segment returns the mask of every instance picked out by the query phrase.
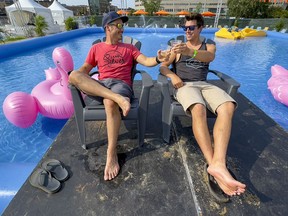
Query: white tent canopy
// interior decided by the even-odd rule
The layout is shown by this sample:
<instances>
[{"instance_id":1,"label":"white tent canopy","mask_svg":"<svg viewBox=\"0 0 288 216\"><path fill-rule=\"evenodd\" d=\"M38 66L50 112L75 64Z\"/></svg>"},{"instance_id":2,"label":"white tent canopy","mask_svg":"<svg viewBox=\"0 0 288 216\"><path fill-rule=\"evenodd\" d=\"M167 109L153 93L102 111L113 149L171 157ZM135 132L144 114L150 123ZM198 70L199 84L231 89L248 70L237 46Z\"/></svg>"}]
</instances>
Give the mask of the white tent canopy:
<instances>
[{"instance_id":1,"label":"white tent canopy","mask_svg":"<svg viewBox=\"0 0 288 216\"><path fill-rule=\"evenodd\" d=\"M33 25L34 23L34 17L38 15L44 17L50 29L46 32L49 33L55 33L54 26L54 19L53 21L51 10L39 4L32 0L18 0L13 4L9 6L5 7L6 12L10 20L11 24L15 27L22 27L28 25Z\"/></svg>"},{"instance_id":2,"label":"white tent canopy","mask_svg":"<svg viewBox=\"0 0 288 216\"><path fill-rule=\"evenodd\" d=\"M67 18L75 16L73 15L73 11L69 10L64 7L56 0L54 0L52 4L48 7L51 11L52 12L52 16L55 22L56 23L60 25L64 25L65 24L64 22Z\"/></svg>"}]
</instances>

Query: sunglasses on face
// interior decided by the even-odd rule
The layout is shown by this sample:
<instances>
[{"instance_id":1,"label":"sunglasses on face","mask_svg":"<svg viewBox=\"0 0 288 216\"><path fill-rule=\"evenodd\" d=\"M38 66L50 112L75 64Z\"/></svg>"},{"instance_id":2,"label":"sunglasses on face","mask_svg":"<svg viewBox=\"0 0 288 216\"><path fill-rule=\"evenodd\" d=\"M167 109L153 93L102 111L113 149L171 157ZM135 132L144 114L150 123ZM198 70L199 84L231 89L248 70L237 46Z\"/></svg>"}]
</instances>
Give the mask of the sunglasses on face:
<instances>
[{"instance_id":1,"label":"sunglasses on face","mask_svg":"<svg viewBox=\"0 0 288 216\"><path fill-rule=\"evenodd\" d=\"M111 25L115 26L119 29L123 29L124 27L124 25L120 23L114 24L116 23L110 23L112 24L108 24Z\"/></svg>"},{"instance_id":2,"label":"sunglasses on face","mask_svg":"<svg viewBox=\"0 0 288 216\"><path fill-rule=\"evenodd\" d=\"M182 26L183 30L186 31L189 29L190 31L194 31L194 29L198 26L196 25L193 25L189 26Z\"/></svg>"}]
</instances>

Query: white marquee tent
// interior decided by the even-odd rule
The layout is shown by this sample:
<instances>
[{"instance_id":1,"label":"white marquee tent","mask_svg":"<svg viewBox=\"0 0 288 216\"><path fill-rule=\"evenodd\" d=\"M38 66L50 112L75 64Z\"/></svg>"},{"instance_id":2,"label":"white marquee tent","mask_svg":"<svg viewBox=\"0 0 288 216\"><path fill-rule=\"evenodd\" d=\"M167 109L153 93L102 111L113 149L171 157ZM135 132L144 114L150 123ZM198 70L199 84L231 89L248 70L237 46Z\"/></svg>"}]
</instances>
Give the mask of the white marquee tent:
<instances>
[{"instance_id":1,"label":"white marquee tent","mask_svg":"<svg viewBox=\"0 0 288 216\"><path fill-rule=\"evenodd\" d=\"M15 28L20 27L26 26L33 25L34 21L34 17L37 15L40 15L45 18L45 20L49 27L49 31L48 29L47 33L54 33L59 32L60 28L56 29L54 23L54 19L53 21L51 10L39 4L32 0L18 0L13 4L9 6L5 7L6 12L9 18L11 23Z\"/></svg>"},{"instance_id":2,"label":"white marquee tent","mask_svg":"<svg viewBox=\"0 0 288 216\"><path fill-rule=\"evenodd\" d=\"M73 15L73 11L67 9L63 6L56 0L54 0L52 4L48 7L51 11L52 12L52 16L55 22L56 23L60 25L64 25L65 24L64 22L67 18L75 16Z\"/></svg>"}]
</instances>

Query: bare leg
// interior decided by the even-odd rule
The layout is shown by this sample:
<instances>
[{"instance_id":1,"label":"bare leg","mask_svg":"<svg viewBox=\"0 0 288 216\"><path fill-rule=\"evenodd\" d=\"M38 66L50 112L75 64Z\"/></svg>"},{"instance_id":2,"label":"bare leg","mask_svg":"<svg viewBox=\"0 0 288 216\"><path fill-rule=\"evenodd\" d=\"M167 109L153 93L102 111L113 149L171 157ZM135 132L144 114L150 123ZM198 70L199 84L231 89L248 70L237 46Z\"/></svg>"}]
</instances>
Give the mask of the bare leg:
<instances>
[{"instance_id":1,"label":"bare leg","mask_svg":"<svg viewBox=\"0 0 288 216\"><path fill-rule=\"evenodd\" d=\"M229 172L226 166L226 155L232 127L232 119L235 107L232 102L228 102L221 105L217 110L218 116L217 116L213 131L214 141L214 152L212 161L208 161L209 166L207 170L215 179L220 187L226 194L231 196L237 194L239 195L245 191L246 185L234 179Z\"/></svg>"},{"instance_id":2,"label":"bare leg","mask_svg":"<svg viewBox=\"0 0 288 216\"><path fill-rule=\"evenodd\" d=\"M193 132L197 142L209 166L207 170L215 179L219 185L222 190L228 195L233 195L240 194L244 192L246 186L240 182L236 181L231 175L227 169L226 164L226 157L227 149L230 137L232 124L232 117L235 109L234 104L229 102L222 105L217 109L218 115L214 127L213 133L214 137L214 151L213 149L207 123L206 108L201 104L196 104L190 108L192 116L193 121L192 122Z\"/></svg>"},{"instance_id":3,"label":"bare leg","mask_svg":"<svg viewBox=\"0 0 288 216\"><path fill-rule=\"evenodd\" d=\"M71 83L88 95L94 96L98 96L109 99L117 103L122 110L123 111L123 115L125 116L129 113L130 109L130 103L127 99L120 95L115 93L99 84L88 75L80 72L75 71L70 74L69 78L69 82Z\"/></svg>"},{"instance_id":4,"label":"bare leg","mask_svg":"<svg viewBox=\"0 0 288 216\"><path fill-rule=\"evenodd\" d=\"M107 155L106 164L104 174L104 180L111 180L117 176L119 172L120 168L118 161L117 152L117 148L116 150L118 137L121 121L121 115L119 110L119 106L114 102L108 99L104 99L104 102L107 119L106 121L107 127L108 140Z\"/></svg>"},{"instance_id":5,"label":"bare leg","mask_svg":"<svg viewBox=\"0 0 288 216\"><path fill-rule=\"evenodd\" d=\"M211 139L208 128L207 121L206 111L206 107L201 104L196 104L192 106L191 105L190 109L192 117L192 127L193 133L198 144L200 148L203 153L205 158L209 165L212 161L213 155L213 151Z\"/></svg>"}]
</instances>

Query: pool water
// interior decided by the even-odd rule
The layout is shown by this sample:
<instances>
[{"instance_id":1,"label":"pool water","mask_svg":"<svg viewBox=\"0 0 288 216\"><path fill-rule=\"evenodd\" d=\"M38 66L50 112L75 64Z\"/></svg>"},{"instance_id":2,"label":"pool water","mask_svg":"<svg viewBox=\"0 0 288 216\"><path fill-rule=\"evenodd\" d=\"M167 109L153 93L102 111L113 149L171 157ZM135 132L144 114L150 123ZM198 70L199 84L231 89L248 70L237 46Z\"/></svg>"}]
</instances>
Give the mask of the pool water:
<instances>
[{"instance_id":1,"label":"pool water","mask_svg":"<svg viewBox=\"0 0 288 216\"><path fill-rule=\"evenodd\" d=\"M218 70L228 74L242 84L239 91L259 107L286 130L288 130L288 107L274 100L274 99L267 87L267 81L270 77L270 68L276 63L288 69L288 63L287 59L288 53L287 38L268 37L258 38L252 38L239 41L234 41L215 38L213 33L204 33L203 36L215 40L217 45L216 59L210 64L210 68ZM59 120L51 119L38 115L36 122L30 127L26 129L16 127L7 121L1 108L0 113L0 171L2 176L0 176L0 214L5 208L47 150L59 132L65 124L67 120ZM2 105L7 95L16 91L20 91L30 93L34 86L45 79L45 74L44 70L50 67L55 67L52 57L52 53L55 47L62 46L71 52L74 62L74 67L79 68L83 63L90 47L93 41L104 36L102 32L71 39L49 46L33 50L7 58L0 60L0 101ZM160 47L160 43L166 43L169 39L183 33L181 31L172 33L158 33L154 31L143 33L133 33L133 31L126 31L124 35L132 36L142 42L141 52L148 56L155 56L157 51ZM136 67L147 71L155 81L157 78L159 66L149 68L139 65ZM21 181L17 182L7 180L15 177L21 171Z\"/></svg>"},{"instance_id":2,"label":"pool water","mask_svg":"<svg viewBox=\"0 0 288 216\"><path fill-rule=\"evenodd\" d=\"M288 107L278 102L274 99L267 86L267 82L271 76L271 66L278 64L288 69L288 63L287 58L288 52L287 39L263 37L258 38L252 38L239 41L227 41L216 39L217 45L217 53L215 61L211 65L211 67L224 72L230 75L242 84L239 91L255 104L279 124L287 131L288 129Z\"/></svg>"}]
</instances>

